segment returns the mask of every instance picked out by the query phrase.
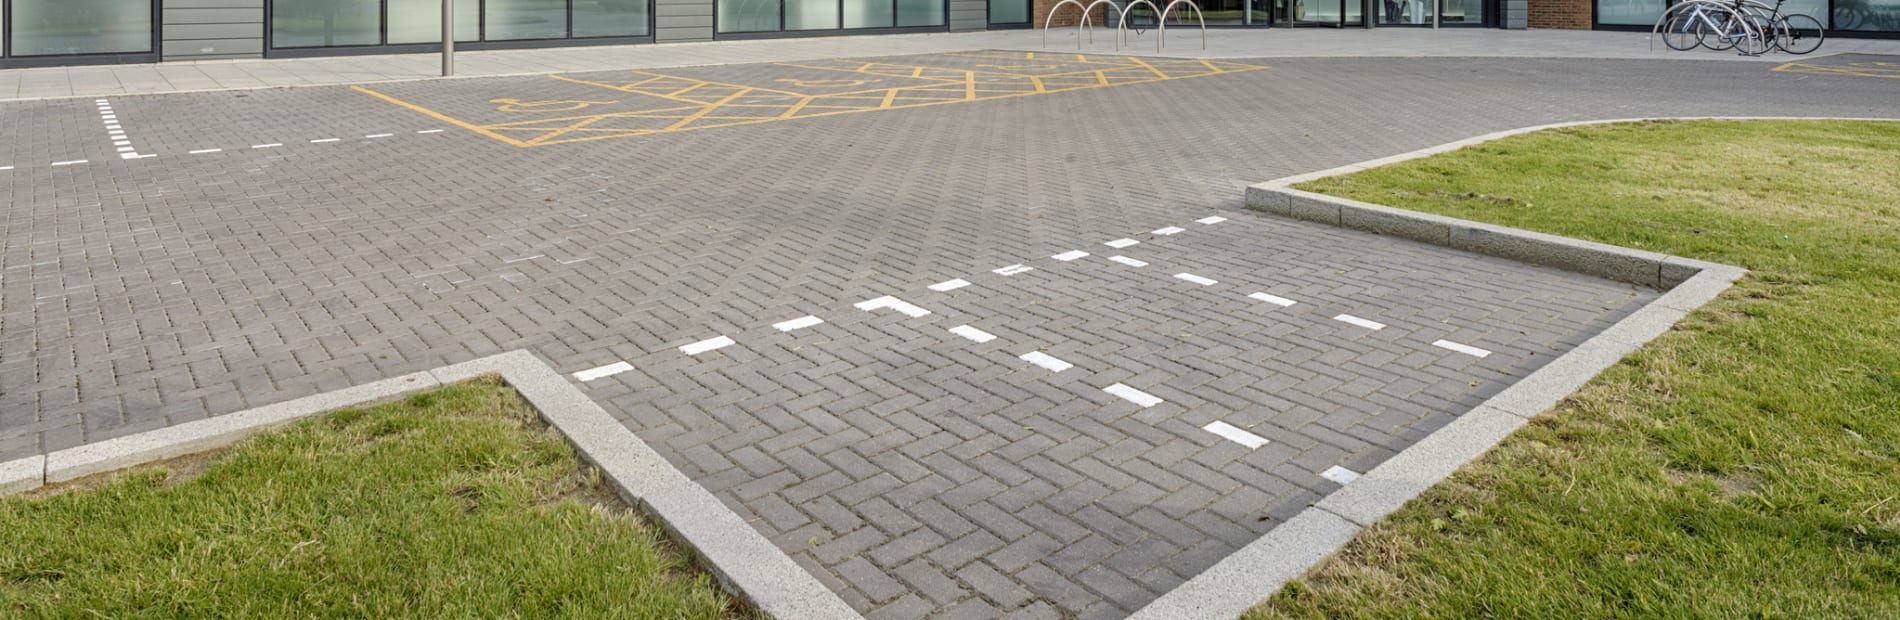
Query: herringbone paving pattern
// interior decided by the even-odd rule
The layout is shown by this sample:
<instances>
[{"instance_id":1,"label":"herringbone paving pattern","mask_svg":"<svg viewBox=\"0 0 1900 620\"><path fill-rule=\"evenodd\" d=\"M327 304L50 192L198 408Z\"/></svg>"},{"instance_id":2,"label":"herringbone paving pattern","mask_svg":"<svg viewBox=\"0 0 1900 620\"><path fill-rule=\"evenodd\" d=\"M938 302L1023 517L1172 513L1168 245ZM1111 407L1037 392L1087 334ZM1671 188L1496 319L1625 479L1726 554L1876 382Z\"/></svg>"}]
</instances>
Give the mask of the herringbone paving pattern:
<instances>
[{"instance_id":1,"label":"herringbone paving pattern","mask_svg":"<svg viewBox=\"0 0 1900 620\"><path fill-rule=\"evenodd\" d=\"M112 99L145 161L118 161L90 101L0 105L0 201L0 460L45 452L523 347L570 372L630 359L636 370L585 384L597 398L862 609L885 618L945 613L1115 616L1200 569L1332 487L1315 473L1337 463L1359 471L1587 335L1650 293L1544 270L1237 211L1243 185L1522 125L1577 119L1672 114L1895 115L1896 82L1684 61L1281 59L1244 74L520 150L341 87ZM430 82L418 87L444 97L485 97L513 79ZM1198 428L1218 418L1271 440L1253 451ZM850 305L887 294L933 311L920 319ZM1165 400L1144 410L1100 390L1117 381ZM1480 361L1429 345L1440 337L1496 351ZM1035 349L1075 365L1055 374L1017 358ZM738 344L692 357L676 347L724 335ZM810 314L828 322L784 334L769 325ZM945 331L966 322L998 337L977 344ZM1343 312L1390 325L1374 333L1330 319ZM1246 298L1263 291L1301 302L1285 309ZM924 287L960 276L974 284L945 294ZM988 271L1021 261L1036 269L1007 278ZM1188 232L1155 240L1138 235L1171 224ZM1045 258L1075 248L1095 254L1070 263ZM1182 271L1220 281L1206 287L1171 278ZM1150 263L1137 269L1102 259L1118 253ZM1121 236L1144 240L1120 251L1098 245ZM1232 219L1209 227L1192 221L1218 211Z\"/></svg>"}]
</instances>

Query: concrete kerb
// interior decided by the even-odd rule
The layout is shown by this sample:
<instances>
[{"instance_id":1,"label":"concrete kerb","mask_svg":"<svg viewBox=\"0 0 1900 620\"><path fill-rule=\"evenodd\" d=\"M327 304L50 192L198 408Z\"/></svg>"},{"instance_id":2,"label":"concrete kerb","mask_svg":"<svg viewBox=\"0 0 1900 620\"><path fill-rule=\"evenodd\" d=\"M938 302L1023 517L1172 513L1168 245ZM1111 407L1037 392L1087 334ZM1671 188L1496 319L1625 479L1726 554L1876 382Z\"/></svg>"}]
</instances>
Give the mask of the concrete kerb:
<instances>
[{"instance_id":1,"label":"concrete kerb","mask_svg":"<svg viewBox=\"0 0 1900 620\"><path fill-rule=\"evenodd\" d=\"M695 555L728 592L775 618L859 619L863 617L712 495L678 470L548 365L528 351L511 352L240 412L0 464L0 496L28 491L41 486L222 447L264 430L327 411L391 400L407 394L491 374L498 374L539 412L547 423L568 438L582 458L599 469L624 499L653 518Z\"/></svg>"},{"instance_id":2,"label":"concrete kerb","mask_svg":"<svg viewBox=\"0 0 1900 620\"><path fill-rule=\"evenodd\" d=\"M1667 290L1663 295L1316 503L1247 546L1138 611L1133 618L1232 618L1240 615L1345 546L1361 528L1371 526L1482 455L1534 417L1545 412L1731 286L1747 271L1736 267L1347 200L1291 188L1294 184L1450 151L1499 138L1553 128L1626 121L1620 120L1555 124L1496 133L1372 161L1257 184L1247 189L1247 206L1275 215L1324 223L1566 269Z\"/></svg>"}]
</instances>

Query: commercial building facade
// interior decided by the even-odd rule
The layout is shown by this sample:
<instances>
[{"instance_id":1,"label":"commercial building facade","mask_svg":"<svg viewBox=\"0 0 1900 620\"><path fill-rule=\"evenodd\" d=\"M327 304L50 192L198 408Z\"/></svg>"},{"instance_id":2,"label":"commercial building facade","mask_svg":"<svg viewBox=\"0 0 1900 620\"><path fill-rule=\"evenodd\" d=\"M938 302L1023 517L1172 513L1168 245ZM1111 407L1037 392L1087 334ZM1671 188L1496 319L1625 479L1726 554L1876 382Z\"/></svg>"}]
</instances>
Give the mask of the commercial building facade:
<instances>
[{"instance_id":1,"label":"commercial building facade","mask_svg":"<svg viewBox=\"0 0 1900 620\"><path fill-rule=\"evenodd\" d=\"M0 0L0 67L149 62L172 60L416 52L434 49L440 38L440 0ZM456 31L460 49L480 49L913 32L955 32L1040 26L1056 0L457 0ZM1210 27L1454 27L1646 29L1671 0L1199 0ZM1786 10L1814 15L1839 34L1900 36L1900 0L1789 0Z\"/></svg>"}]
</instances>

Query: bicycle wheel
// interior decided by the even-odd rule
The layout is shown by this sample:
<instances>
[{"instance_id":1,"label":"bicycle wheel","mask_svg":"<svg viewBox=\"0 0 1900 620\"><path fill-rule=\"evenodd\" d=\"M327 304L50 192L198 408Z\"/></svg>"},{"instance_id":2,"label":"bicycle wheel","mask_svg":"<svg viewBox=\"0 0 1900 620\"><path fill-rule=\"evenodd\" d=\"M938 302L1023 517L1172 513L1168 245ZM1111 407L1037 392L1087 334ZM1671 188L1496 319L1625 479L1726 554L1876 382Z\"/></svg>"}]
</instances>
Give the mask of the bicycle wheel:
<instances>
[{"instance_id":1,"label":"bicycle wheel","mask_svg":"<svg viewBox=\"0 0 1900 620\"><path fill-rule=\"evenodd\" d=\"M1705 21L1697 25L1700 40L1703 46L1714 51L1725 51L1734 48L1739 40L1746 35L1745 24L1731 12L1710 16L1718 26L1711 26Z\"/></svg>"},{"instance_id":2,"label":"bicycle wheel","mask_svg":"<svg viewBox=\"0 0 1900 620\"><path fill-rule=\"evenodd\" d=\"M1725 25L1725 29L1732 38L1737 52L1743 55L1761 55L1773 50L1777 43L1775 22L1764 16L1752 13L1739 13Z\"/></svg>"},{"instance_id":3,"label":"bicycle wheel","mask_svg":"<svg viewBox=\"0 0 1900 620\"><path fill-rule=\"evenodd\" d=\"M1678 14L1670 19L1662 34L1663 41L1670 50L1685 51L1691 50L1701 45L1703 27L1694 14Z\"/></svg>"},{"instance_id":4,"label":"bicycle wheel","mask_svg":"<svg viewBox=\"0 0 1900 620\"><path fill-rule=\"evenodd\" d=\"M1783 50L1793 54L1805 54L1815 51L1823 43L1824 29L1818 20L1805 14L1793 14L1782 17L1778 45Z\"/></svg>"}]
</instances>

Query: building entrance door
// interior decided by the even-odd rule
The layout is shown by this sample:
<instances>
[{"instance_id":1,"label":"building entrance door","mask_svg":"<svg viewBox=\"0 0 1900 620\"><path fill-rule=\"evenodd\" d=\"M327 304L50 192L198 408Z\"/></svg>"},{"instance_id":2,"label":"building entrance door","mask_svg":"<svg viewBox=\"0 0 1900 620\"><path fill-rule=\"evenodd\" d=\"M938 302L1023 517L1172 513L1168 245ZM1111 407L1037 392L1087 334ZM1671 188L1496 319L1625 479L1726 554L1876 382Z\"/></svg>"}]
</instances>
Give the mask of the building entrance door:
<instances>
[{"instance_id":1,"label":"building entrance door","mask_svg":"<svg viewBox=\"0 0 1900 620\"><path fill-rule=\"evenodd\" d=\"M1339 28L1349 26L1364 26L1364 18L1360 0L1273 0L1275 22L1298 27L1315 26Z\"/></svg>"}]
</instances>

